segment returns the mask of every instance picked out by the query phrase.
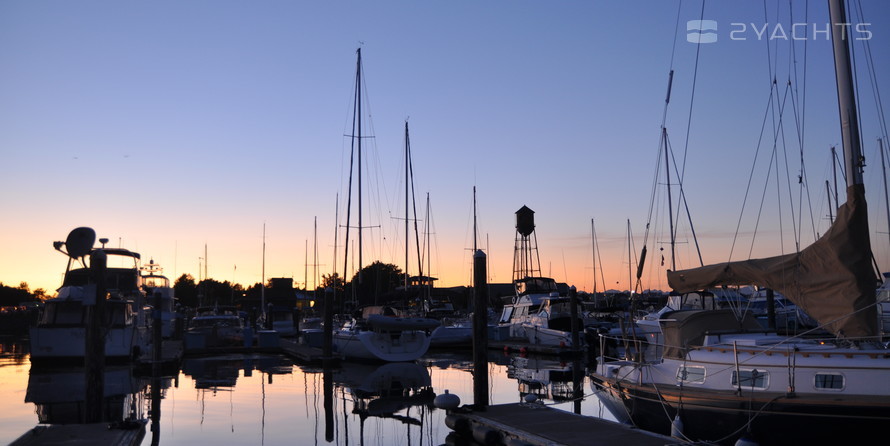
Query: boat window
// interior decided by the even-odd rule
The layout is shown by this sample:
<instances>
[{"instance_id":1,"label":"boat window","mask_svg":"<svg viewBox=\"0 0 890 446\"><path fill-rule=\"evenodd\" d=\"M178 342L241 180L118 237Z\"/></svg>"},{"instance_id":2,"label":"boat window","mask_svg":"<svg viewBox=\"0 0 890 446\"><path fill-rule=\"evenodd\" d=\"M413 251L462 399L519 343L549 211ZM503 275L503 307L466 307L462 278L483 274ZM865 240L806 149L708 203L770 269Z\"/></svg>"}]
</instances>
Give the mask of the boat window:
<instances>
[{"instance_id":1,"label":"boat window","mask_svg":"<svg viewBox=\"0 0 890 446\"><path fill-rule=\"evenodd\" d=\"M732 386L739 386L743 388L754 389L766 389L768 386L768 379L769 375L768 372L761 370L754 369L752 370L748 370L732 371Z\"/></svg>"},{"instance_id":2,"label":"boat window","mask_svg":"<svg viewBox=\"0 0 890 446\"><path fill-rule=\"evenodd\" d=\"M690 383L704 383L705 379L705 368L700 366L679 366L677 374L677 380L681 382Z\"/></svg>"},{"instance_id":3,"label":"boat window","mask_svg":"<svg viewBox=\"0 0 890 446\"><path fill-rule=\"evenodd\" d=\"M80 302L60 302L51 306L47 306L48 310L50 307L52 312L44 319L49 323L64 325L82 325L84 322L84 308Z\"/></svg>"},{"instance_id":4,"label":"boat window","mask_svg":"<svg viewBox=\"0 0 890 446\"><path fill-rule=\"evenodd\" d=\"M515 307L506 306L504 308L499 322L501 323L505 323L510 322L514 308Z\"/></svg>"},{"instance_id":5,"label":"boat window","mask_svg":"<svg viewBox=\"0 0 890 446\"><path fill-rule=\"evenodd\" d=\"M838 373L816 373L815 378L815 387L819 390L843 390L845 386L844 376Z\"/></svg>"},{"instance_id":6,"label":"boat window","mask_svg":"<svg viewBox=\"0 0 890 446\"><path fill-rule=\"evenodd\" d=\"M150 288L161 287L169 287L169 281L166 277L160 276L143 276L143 285Z\"/></svg>"},{"instance_id":7,"label":"boat window","mask_svg":"<svg viewBox=\"0 0 890 446\"><path fill-rule=\"evenodd\" d=\"M105 322L106 326L114 326L118 327L126 325L128 321L129 305L124 302L107 302L105 310Z\"/></svg>"},{"instance_id":8,"label":"boat window","mask_svg":"<svg viewBox=\"0 0 890 446\"><path fill-rule=\"evenodd\" d=\"M106 288L110 290L130 291L138 289L139 279L138 273L134 270L126 269L115 269L109 268L106 273Z\"/></svg>"}]
</instances>

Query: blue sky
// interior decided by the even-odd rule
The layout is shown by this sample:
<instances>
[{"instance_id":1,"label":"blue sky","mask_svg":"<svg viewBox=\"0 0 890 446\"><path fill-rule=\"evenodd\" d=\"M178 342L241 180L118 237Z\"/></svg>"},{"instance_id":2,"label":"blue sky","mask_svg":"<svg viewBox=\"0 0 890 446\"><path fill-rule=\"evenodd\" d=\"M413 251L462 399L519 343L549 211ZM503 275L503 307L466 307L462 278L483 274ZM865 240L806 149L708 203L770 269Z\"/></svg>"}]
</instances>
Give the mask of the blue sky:
<instances>
[{"instance_id":1,"label":"blue sky","mask_svg":"<svg viewBox=\"0 0 890 446\"><path fill-rule=\"evenodd\" d=\"M337 196L344 217L347 172L356 47L362 46L372 139L367 150L367 224L381 226L367 234L364 258L403 264L402 194L403 130L409 119L417 195L422 200L428 191L433 213L433 272L446 285L469 285L474 185L477 189L480 243L490 251L492 281L511 280L515 211L525 204L535 211L543 273L590 291L593 286L590 219L595 219L607 286L627 289L627 220L631 224L638 253L647 221L669 70L676 72L666 126L677 158L688 147L684 189L706 262L727 260L766 110L774 72L780 96L791 78L804 119L784 118L783 136L792 162L779 173L795 182L799 170L797 141L803 138L811 211L805 211L804 227L827 228L824 182L831 175L829 148L840 143L830 44L818 35L801 40L758 38L755 30L804 22L809 31L826 23L826 1L793 2L793 19L787 2L706 2L666 1L595 1L427 2L156 1L147 3L94 1L0 2L0 157L5 173L0 179L1 282L56 289L66 260L50 246L77 226L92 226L100 235L164 264L168 275L197 272L206 244L210 277L249 284L262 280L264 224L266 233L265 277L293 277L302 284L313 269L306 257L318 238L320 273L331 273ZM860 83L863 137L876 255L885 270L890 267L876 139L881 136L871 84ZM887 50L890 46L889 5L875 0L860 2L871 34L870 44L880 93L890 95ZM789 253L791 235L778 242L777 205L766 201L756 243L739 242L732 259ZM717 21L718 42L700 45L686 42L686 21L701 18ZM755 204L748 202L742 232L750 235L765 176L758 175ZM696 266L687 238L678 247L680 266ZM647 284L658 288L664 268L647 274ZM796 196L799 190L776 192L774 185L765 196ZM763 145L772 150L771 116ZM649 238L650 253L663 243Z\"/></svg>"}]
</instances>

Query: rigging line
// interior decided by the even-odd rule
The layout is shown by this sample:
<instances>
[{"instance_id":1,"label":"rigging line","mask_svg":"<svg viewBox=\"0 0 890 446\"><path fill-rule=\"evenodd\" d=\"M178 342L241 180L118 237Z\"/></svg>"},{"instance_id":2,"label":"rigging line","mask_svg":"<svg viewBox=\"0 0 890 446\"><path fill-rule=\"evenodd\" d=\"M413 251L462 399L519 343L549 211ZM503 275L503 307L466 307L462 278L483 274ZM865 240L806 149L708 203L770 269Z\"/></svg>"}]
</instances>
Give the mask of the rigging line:
<instances>
[{"instance_id":1,"label":"rigging line","mask_svg":"<svg viewBox=\"0 0 890 446\"><path fill-rule=\"evenodd\" d=\"M665 103L659 135L659 140L655 166L655 173L653 176L653 182L651 190L648 215L644 233L644 240L643 245L646 246L649 238L650 226L653 220L652 215L661 171L660 167L662 154L666 140L666 117L672 88L673 76L674 71L670 69L667 90L665 98ZM670 194L670 185L668 180L667 189ZM667 163L667 157L665 162Z\"/></svg>"},{"instance_id":2,"label":"rigging line","mask_svg":"<svg viewBox=\"0 0 890 446\"><path fill-rule=\"evenodd\" d=\"M813 213L813 209L812 198L807 187L808 193L803 195L803 190L808 184L808 180L805 162L802 128L802 124L801 120L803 111L798 112L797 105L797 101L794 95L797 88L795 84L795 88L791 90L792 98L791 104L793 113L795 118L796 128L798 133L800 172L801 184L805 185L799 189L800 210L799 217L799 223L802 239L802 232L803 224L802 222L804 197L806 197L807 207L809 211L811 227L814 235L814 240L818 238L815 225L815 217Z\"/></svg>"},{"instance_id":3,"label":"rigging line","mask_svg":"<svg viewBox=\"0 0 890 446\"><path fill-rule=\"evenodd\" d=\"M735 231L729 252L728 261L732 259L732 255L739 236L739 233L745 209L756 169L756 161L759 155L768 117L772 106L774 91L770 87L770 93L768 97L766 109L765 110L757 145L748 179L742 204Z\"/></svg>"},{"instance_id":4,"label":"rigging line","mask_svg":"<svg viewBox=\"0 0 890 446\"><path fill-rule=\"evenodd\" d=\"M699 260L701 266L704 266L703 259L700 248L692 221L691 214L685 194L685 190L681 181L678 185L680 189L680 196L678 202L677 214L679 214L679 206L682 201L690 227L690 231L693 238ZM677 170L677 165L676 160L673 160L674 170L679 178L680 174ZM669 148L671 147L668 140L669 147L668 152L673 155L673 150ZM672 234L674 241L676 238L676 232ZM677 231L678 227L673 230Z\"/></svg>"},{"instance_id":5,"label":"rigging line","mask_svg":"<svg viewBox=\"0 0 890 446\"><path fill-rule=\"evenodd\" d=\"M865 58L876 104L879 125L881 129L882 137L886 140L888 136L887 124L884 117L883 104L881 100L873 58L869 39L862 40L865 51ZM864 13L862 10L861 1L858 1L854 4L857 6L860 22L865 23Z\"/></svg>"},{"instance_id":6,"label":"rigging line","mask_svg":"<svg viewBox=\"0 0 890 446\"><path fill-rule=\"evenodd\" d=\"M818 238L816 228L811 193L803 194L804 189L808 183L804 156L805 124L806 77L808 72L807 67L808 39L804 39L803 46L803 97L798 90L799 81L796 46L793 40L790 45L793 62L794 86L792 90L792 106L798 138L800 161L800 173L803 187L799 188L799 204L801 208L799 214L799 224L802 240L802 231L803 205L805 194L810 217L810 222L814 240ZM794 24L794 16L793 1L789 0L789 20ZM809 4L807 1L804 8L804 18L803 23L808 23L808 8Z\"/></svg>"},{"instance_id":7,"label":"rigging line","mask_svg":"<svg viewBox=\"0 0 890 446\"><path fill-rule=\"evenodd\" d=\"M795 240L795 252L800 252L800 236L798 233L798 227L795 215L795 210L793 202L792 188L790 181L790 174L789 169L790 165L788 161L787 145L785 138L784 112L787 100L790 93L790 83L786 85L785 95L780 106L779 123L778 131L782 137L781 141L783 150L786 174L786 180L789 198L789 205L791 216L792 229ZM781 210L781 202L779 202L779 207ZM777 133L776 137L777 141L779 136ZM798 180L802 182L802 177Z\"/></svg>"},{"instance_id":8,"label":"rigging line","mask_svg":"<svg viewBox=\"0 0 890 446\"><path fill-rule=\"evenodd\" d=\"M670 67L672 71L673 69L675 56L677 45L678 36L680 31L680 18L682 6L682 0L678 2L677 16L675 23L675 32L672 45L672 49L670 63Z\"/></svg>"},{"instance_id":9,"label":"rigging line","mask_svg":"<svg viewBox=\"0 0 890 446\"><path fill-rule=\"evenodd\" d=\"M683 161L681 172L678 178L678 182L681 183L685 180L685 170L689 146L693 109L700 56L700 52L702 45L697 45L693 74L693 79L690 97L689 110L687 118L686 139L684 148ZM705 5L705 0L702 1L700 16L700 20L703 20Z\"/></svg>"},{"instance_id":10,"label":"rigging line","mask_svg":"<svg viewBox=\"0 0 890 446\"><path fill-rule=\"evenodd\" d=\"M777 185L777 191L781 188L779 184L778 172L779 168L775 142L774 140L773 149L769 158L770 162L765 176L766 180L764 184L763 191L761 195L761 200L752 236L751 245L749 249L748 258L752 257L756 236L759 229L759 224L763 215L764 208L765 206L766 194L769 189L770 175L773 171L773 166L776 165ZM782 240L783 232L781 229L782 225L782 215L780 211L779 215L780 235L780 242L783 247L784 244ZM780 201L778 197L776 201Z\"/></svg>"}]
</instances>

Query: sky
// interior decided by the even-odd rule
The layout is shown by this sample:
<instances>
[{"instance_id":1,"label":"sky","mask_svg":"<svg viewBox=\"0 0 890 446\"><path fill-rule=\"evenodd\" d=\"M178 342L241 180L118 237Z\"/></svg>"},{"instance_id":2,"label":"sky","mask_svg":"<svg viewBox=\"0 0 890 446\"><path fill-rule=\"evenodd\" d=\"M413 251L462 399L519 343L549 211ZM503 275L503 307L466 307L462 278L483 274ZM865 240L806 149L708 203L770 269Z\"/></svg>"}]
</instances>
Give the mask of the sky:
<instances>
[{"instance_id":1,"label":"sky","mask_svg":"<svg viewBox=\"0 0 890 446\"><path fill-rule=\"evenodd\" d=\"M835 182L830 148L841 144L831 45L826 36L827 2L601 1L424 2L165 0L149 2L5 0L0 9L0 283L56 290L68 260L51 245L77 227L91 227L113 247L128 248L161 265L169 277L189 274L250 285L272 277L292 277L298 287L343 268L356 52L361 47L364 74L363 143L363 264L377 259L404 268L404 128L408 121L419 229L430 236L430 271L440 286L472 285L473 233L488 257L490 282L512 281L516 210L525 205L535 211L535 236L543 274L583 290L628 289L644 243L650 253L641 287L667 289L663 272L672 265L667 220L667 190L677 222L675 268L783 254L810 243L830 225L826 182ZM853 16L860 115L873 248L880 269L890 271L890 247L878 139L886 134L886 119L880 116L890 94L890 4L880 0L861 0ZM700 43L686 39L689 20L716 21L716 42ZM663 123L675 164L668 188L660 160ZM357 250L355 228L350 235L350 258ZM665 105L669 74L673 70L670 104ZM685 208L677 208L680 174ZM416 253L408 261L409 272L417 273Z\"/></svg>"}]
</instances>

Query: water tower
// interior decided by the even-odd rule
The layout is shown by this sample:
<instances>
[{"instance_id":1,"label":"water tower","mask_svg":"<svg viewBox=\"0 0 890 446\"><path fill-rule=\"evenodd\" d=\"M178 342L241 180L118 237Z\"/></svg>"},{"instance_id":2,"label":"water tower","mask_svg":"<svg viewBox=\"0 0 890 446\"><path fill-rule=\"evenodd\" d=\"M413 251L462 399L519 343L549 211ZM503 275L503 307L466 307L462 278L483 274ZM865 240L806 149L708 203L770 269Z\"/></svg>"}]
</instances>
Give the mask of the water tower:
<instances>
[{"instance_id":1,"label":"water tower","mask_svg":"<svg viewBox=\"0 0 890 446\"><path fill-rule=\"evenodd\" d=\"M516 213L516 231L514 251L514 266L513 281L521 280L527 277L541 277L540 261L538 252L535 232L534 211L526 206L522 206Z\"/></svg>"}]
</instances>

